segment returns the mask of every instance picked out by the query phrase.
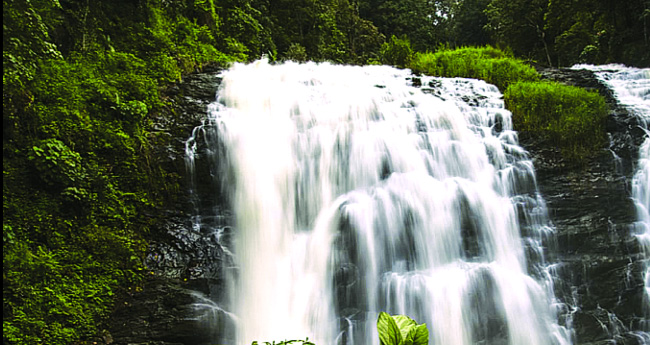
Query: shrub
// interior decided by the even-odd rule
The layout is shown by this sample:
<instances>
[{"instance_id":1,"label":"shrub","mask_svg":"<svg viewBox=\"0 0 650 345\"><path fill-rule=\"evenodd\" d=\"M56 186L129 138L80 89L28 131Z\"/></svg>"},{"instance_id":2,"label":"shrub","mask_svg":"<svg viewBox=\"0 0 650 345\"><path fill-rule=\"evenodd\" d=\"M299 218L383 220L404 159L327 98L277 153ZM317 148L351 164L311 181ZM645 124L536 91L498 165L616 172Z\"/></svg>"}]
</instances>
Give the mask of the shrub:
<instances>
[{"instance_id":1,"label":"shrub","mask_svg":"<svg viewBox=\"0 0 650 345\"><path fill-rule=\"evenodd\" d=\"M393 35L388 42L383 43L380 50L380 61L384 64L395 66L401 68L407 67L411 61L413 56L413 51L411 47L410 42L406 36L399 38Z\"/></svg>"},{"instance_id":2,"label":"shrub","mask_svg":"<svg viewBox=\"0 0 650 345\"><path fill-rule=\"evenodd\" d=\"M605 142L604 119L608 112L604 98L597 93L585 90L581 88L552 82L522 82L510 86L504 94L505 105L513 114L513 123L516 130L526 132L533 132L553 142L559 147L566 158L574 159L579 161L589 156L595 151L603 146Z\"/></svg>"},{"instance_id":3,"label":"shrub","mask_svg":"<svg viewBox=\"0 0 650 345\"><path fill-rule=\"evenodd\" d=\"M34 161L35 166L41 177L47 184L54 186L56 185L65 186L75 185L85 178L80 155L69 148L62 142L56 139L47 139L42 142L41 145L32 147L32 151L28 157L29 160Z\"/></svg>"},{"instance_id":4,"label":"shrub","mask_svg":"<svg viewBox=\"0 0 650 345\"><path fill-rule=\"evenodd\" d=\"M305 47L298 43L292 43L284 55L284 59L299 62L304 62L308 60L308 59Z\"/></svg>"}]
</instances>

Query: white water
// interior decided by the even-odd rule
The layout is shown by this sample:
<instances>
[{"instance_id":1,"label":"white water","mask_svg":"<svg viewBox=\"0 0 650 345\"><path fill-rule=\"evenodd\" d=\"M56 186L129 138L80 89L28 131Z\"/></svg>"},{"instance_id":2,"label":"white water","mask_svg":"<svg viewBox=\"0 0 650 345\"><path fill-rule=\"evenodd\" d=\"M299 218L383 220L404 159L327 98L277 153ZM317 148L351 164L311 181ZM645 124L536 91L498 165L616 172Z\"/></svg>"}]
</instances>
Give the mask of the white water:
<instances>
[{"instance_id":1,"label":"white water","mask_svg":"<svg viewBox=\"0 0 650 345\"><path fill-rule=\"evenodd\" d=\"M650 68L636 68L615 64L601 66L585 65L576 65L571 68L578 69L586 69L594 71L598 79L611 89L618 102L627 108L631 115L636 116L641 127L648 133L650 122ZM639 156L635 174L632 183L632 196L635 202L638 216L638 222L635 228L635 234L644 252L646 264L644 276L646 295L647 308L650 309L650 199L650 137L646 135L646 139L639 148ZM650 324L647 324L645 330L650 332ZM646 341L650 343L650 336L647 336Z\"/></svg>"},{"instance_id":2,"label":"white water","mask_svg":"<svg viewBox=\"0 0 650 345\"><path fill-rule=\"evenodd\" d=\"M237 315L238 343L306 338L318 344L378 344L375 322L379 311L409 315L420 323L427 323L432 344L480 344L570 344L570 332L557 324L552 279L543 256L553 236L543 199L537 193L534 170L518 140L497 88L480 81L463 79L423 79L423 85L436 84L436 88L408 86L409 71L383 66L354 67L311 63L274 65L260 61L249 65L240 64L223 73L222 85L203 130L215 131L222 182L237 221L233 252L238 271L232 290L232 312Z\"/></svg>"}]
</instances>

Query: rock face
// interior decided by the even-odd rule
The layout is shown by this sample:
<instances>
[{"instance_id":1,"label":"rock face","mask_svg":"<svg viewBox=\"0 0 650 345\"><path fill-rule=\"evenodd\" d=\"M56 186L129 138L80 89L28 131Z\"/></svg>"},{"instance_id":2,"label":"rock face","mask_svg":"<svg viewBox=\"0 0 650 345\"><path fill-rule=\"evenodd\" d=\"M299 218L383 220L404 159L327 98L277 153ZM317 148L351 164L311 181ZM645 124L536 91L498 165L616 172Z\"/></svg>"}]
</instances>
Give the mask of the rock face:
<instances>
[{"instance_id":1,"label":"rock face","mask_svg":"<svg viewBox=\"0 0 650 345\"><path fill-rule=\"evenodd\" d=\"M547 79L596 90L605 96L612 110L607 123L611 144L581 166L565 161L558 150L548 143L521 132L520 142L531 155L537 172L538 186L547 203L551 219L557 230L557 242L549 257L559 278L555 283L556 294L562 306L560 311L561 321L573 326L575 344L591 345L618 344L633 345L650 341L648 334L640 331L642 321L648 323L648 316L644 314L644 305L641 250L631 231L636 219L630 188L638 147L645 135L638 128L635 118L617 104L610 91L599 83L590 71L548 69L539 71ZM188 196L174 209L169 211L169 222L151 241L146 264L152 273L142 290L127 296L117 306L108 327L109 336L104 337L104 343L124 345L208 345L220 338L224 343L232 343L234 329L233 320L216 305L224 305L225 275L224 262L229 260L220 245L228 239L231 220L227 212L218 210L219 218L196 220L191 209L220 209L218 202L196 205ZM160 119L157 130L176 139L173 146L160 148L160 154L168 160L168 168L181 174L185 172L184 145L192 130L206 115L207 104L213 101L219 81L216 72L191 75L168 92L173 104L170 116ZM197 187L199 193L215 193L216 185Z\"/></svg>"},{"instance_id":2,"label":"rock face","mask_svg":"<svg viewBox=\"0 0 650 345\"><path fill-rule=\"evenodd\" d=\"M550 145L521 133L521 143L531 154L537 173L539 188L545 199L557 231L556 263L560 279L556 284L556 293L559 299L567 305L566 316L574 327L576 344L584 344L643 344L650 339L650 335L642 330L641 323L649 317L644 314L644 283L642 278L643 266L643 254L638 242L632 234L637 218L631 196L631 183L639 145L643 140L643 133L639 130L634 117L617 104L610 91L599 83L590 71L580 70L546 70L541 72L545 78L568 84L596 90L605 96L612 110L607 120L607 129L611 141L609 149L604 149L582 165L577 165L564 161L559 152Z\"/></svg>"},{"instance_id":3,"label":"rock face","mask_svg":"<svg viewBox=\"0 0 650 345\"><path fill-rule=\"evenodd\" d=\"M150 272L142 289L125 296L117 305L107 327L109 337L104 337L104 343L120 345L213 345L216 338L232 335L232 319L216 304L224 298L224 274L223 269L224 253L220 243L222 240L216 237L213 229L228 229L229 219L227 212L221 212L222 218L209 220L211 226L197 226L191 210L196 208L186 185L181 187L178 206L167 211L169 220L165 226L157 230L150 240L148 253L145 263ZM185 142L194 128L205 118L208 104L214 100L219 83L217 71L191 75L167 91L171 107L166 115L158 118L154 128L158 135L165 135L173 138L172 145L158 147L158 156L165 160L164 165L169 172L181 175L185 175Z\"/></svg>"},{"instance_id":4,"label":"rock face","mask_svg":"<svg viewBox=\"0 0 650 345\"><path fill-rule=\"evenodd\" d=\"M550 259L558 263L556 270L560 278L556 283L556 293L561 301L567 304L566 316L572 318L577 344L600 343L605 344L614 339L620 344L640 344L630 332L639 329L639 324L643 316L643 305L642 254L638 242L631 234L636 218L634 206L630 198L629 184L631 173L623 174L618 170L610 152L602 152L583 166L572 167L558 159L559 153L548 149L537 149L537 143L524 142L524 146L531 152L537 172L539 188L545 199L557 232L557 247L554 252L557 257Z\"/></svg>"}]
</instances>

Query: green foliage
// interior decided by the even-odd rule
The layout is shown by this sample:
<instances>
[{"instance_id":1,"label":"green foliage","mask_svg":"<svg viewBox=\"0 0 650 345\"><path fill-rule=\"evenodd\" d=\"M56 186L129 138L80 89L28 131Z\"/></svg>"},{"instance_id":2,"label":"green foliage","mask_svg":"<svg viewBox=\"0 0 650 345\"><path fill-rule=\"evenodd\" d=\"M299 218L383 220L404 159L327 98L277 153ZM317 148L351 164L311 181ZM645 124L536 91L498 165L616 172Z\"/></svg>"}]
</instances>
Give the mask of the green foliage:
<instances>
[{"instance_id":1,"label":"green foliage","mask_svg":"<svg viewBox=\"0 0 650 345\"><path fill-rule=\"evenodd\" d=\"M468 47L453 50L441 49L435 53L417 54L410 67L417 72L445 77L460 77L481 79L496 85L503 92L507 108L512 111L515 130L536 133L551 140L559 146L564 156L574 160L584 159L603 145L604 137L603 121L608 111L603 98L597 94L578 88L555 83L539 82L539 76L533 68L497 49L490 47L475 48Z\"/></svg>"},{"instance_id":2,"label":"green foliage","mask_svg":"<svg viewBox=\"0 0 650 345\"><path fill-rule=\"evenodd\" d=\"M611 3L593 0L578 0L571 4L557 0L549 1L549 13L547 17L547 29L555 38L556 47L559 63L563 65L568 65L578 62L602 63L615 62L645 66L650 66L650 46L647 17L650 12L650 2L640 0Z\"/></svg>"},{"instance_id":3,"label":"green foliage","mask_svg":"<svg viewBox=\"0 0 650 345\"><path fill-rule=\"evenodd\" d=\"M643 0L633 0L620 2L593 0L465 0L461 1L447 0L366 0L358 2L358 16L373 23L384 36L408 37L414 50L418 52L425 52L439 45L455 47L470 45L492 45L512 50L517 57L557 66L567 66L582 60L597 63L619 62L643 67L650 65L650 44L648 22L650 15L650 2ZM589 45L588 55L581 55Z\"/></svg>"},{"instance_id":4,"label":"green foliage","mask_svg":"<svg viewBox=\"0 0 650 345\"><path fill-rule=\"evenodd\" d=\"M400 37L407 36L412 46L415 51L424 51L429 48L445 42L449 36L452 1L446 0L368 0L357 3L360 17L374 23L380 32L387 37L395 36Z\"/></svg>"},{"instance_id":5,"label":"green foliage","mask_svg":"<svg viewBox=\"0 0 650 345\"><path fill-rule=\"evenodd\" d=\"M592 45L586 45L582 50L579 55L577 60L581 63L593 64L597 63L598 59L598 49L596 46Z\"/></svg>"},{"instance_id":6,"label":"green foliage","mask_svg":"<svg viewBox=\"0 0 650 345\"><path fill-rule=\"evenodd\" d=\"M40 57L61 58L61 54L51 38L49 25L57 19L52 17L52 13L60 8L58 1L29 1L3 0L3 85L21 85L25 79L30 80L34 77L35 63Z\"/></svg>"},{"instance_id":7,"label":"green foliage","mask_svg":"<svg viewBox=\"0 0 650 345\"><path fill-rule=\"evenodd\" d=\"M15 241L11 246L3 245L3 260L5 264L16 269L6 272L6 279L10 284L3 290L4 308L12 317L3 321L3 336L13 344L65 344L70 343L81 337L93 334L97 323L107 315L113 295L112 287L118 283L113 276L119 277L118 267L111 268L99 266L87 253L82 254L77 250L63 248L55 250L48 249L44 246L37 246L30 248L22 242Z\"/></svg>"},{"instance_id":8,"label":"green foliage","mask_svg":"<svg viewBox=\"0 0 650 345\"><path fill-rule=\"evenodd\" d=\"M382 45L380 52L380 60L382 63L402 68L407 67L411 61L414 54L409 41L407 37L398 38L393 35L390 40Z\"/></svg>"},{"instance_id":9,"label":"green foliage","mask_svg":"<svg viewBox=\"0 0 650 345\"><path fill-rule=\"evenodd\" d=\"M487 46L485 47L467 47L456 49L441 49L433 53L417 53L410 65L413 72L444 77L460 77L480 79L497 86L503 92L510 84L520 81L531 81L538 80L539 76L535 69L512 57L501 50Z\"/></svg>"},{"instance_id":10,"label":"green foliage","mask_svg":"<svg viewBox=\"0 0 650 345\"><path fill-rule=\"evenodd\" d=\"M46 139L41 142L40 145L32 147L32 153L27 157L33 161L40 176L48 185L55 185L68 186L77 184L85 178L85 173L81 164L81 156L69 148L62 142L56 139Z\"/></svg>"},{"instance_id":11,"label":"green foliage","mask_svg":"<svg viewBox=\"0 0 650 345\"><path fill-rule=\"evenodd\" d=\"M303 62L307 61L307 55L306 51L304 47L298 43L293 43L289 48L284 54L284 59L286 60L290 60L298 62Z\"/></svg>"},{"instance_id":12,"label":"green foliage","mask_svg":"<svg viewBox=\"0 0 650 345\"><path fill-rule=\"evenodd\" d=\"M180 2L144 3L26 1L4 0L3 106L3 335L5 344L72 344L97 334L117 296L138 287L144 276L142 264L150 229L158 223L157 210L166 200L178 177L165 171L151 149L152 144L168 146L171 139L151 132L153 121L166 106L160 92L169 83L178 81L183 73L192 72L207 64L224 64L245 57L240 53L249 49L233 40L219 40L221 21L210 5L201 11ZM225 42L240 55L235 57L217 50L218 42Z\"/></svg>"},{"instance_id":13,"label":"green foliage","mask_svg":"<svg viewBox=\"0 0 650 345\"><path fill-rule=\"evenodd\" d=\"M524 132L532 132L539 136L549 139L559 147L565 157L579 162L597 152L605 143L604 119L608 113L604 98L595 92L587 91L581 88L548 82L521 82L513 85L507 89L504 95L506 106L513 114L513 121L515 129Z\"/></svg>"},{"instance_id":14,"label":"green foliage","mask_svg":"<svg viewBox=\"0 0 650 345\"><path fill-rule=\"evenodd\" d=\"M406 316L402 315L394 315L392 316L382 311L378 317L377 326L381 345L424 345L428 344L429 338L428 330L426 324L417 324L417 322Z\"/></svg>"},{"instance_id":15,"label":"green foliage","mask_svg":"<svg viewBox=\"0 0 650 345\"><path fill-rule=\"evenodd\" d=\"M359 3L347 0L315 0L300 2L288 0L266 1L261 0L256 2L257 8L267 16L267 20L262 20L270 30L272 39L277 51L285 55L296 48L296 43L304 48L308 59L316 61L330 61L340 63L364 63L369 59L377 56L384 37L373 23L360 17L358 11Z\"/></svg>"},{"instance_id":16,"label":"green foliage","mask_svg":"<svg viewBox=\"0 0 650 345\"><path fill-rule=\"evenodd\" d=\"M490 44L491 42L489 34L485 28L488 22L487 17L485 12L491 0L465 0L457 2L453 8L453 19L450 24L451 38L449 43L455 46L480 46Z\"/></svg>"},{"instance_id":17,"label":"green foliage","mask_svg":"<svg viewBox=\"0 0 650 345\"><path fill-rule=\"evenodd\" d=\"M510 47L519 56L524 56L538 58L545 57L546 53L544 50L548 42L544 30L544 18L547 8L548 0L491 0L485 12L488 20L487 28L497 44Z\"/></svg>"},{"instance_id":18,"label":"green foliage","mask_svg":"<svg viewBox=\"0 0 650 345\"><path fill-rule=\"evenodd\" d=\"M530 59L542 61L549 65L567 66L582 61L597 63L617 62L640 66L650 66L650 44L647 19L650 7L650 2L643 0L620 1L580 0L491 0L486 8L487 22L486 28L491 34L493 44L510 47L519 56L524 56Z\"/></svg>"}]
</instances>

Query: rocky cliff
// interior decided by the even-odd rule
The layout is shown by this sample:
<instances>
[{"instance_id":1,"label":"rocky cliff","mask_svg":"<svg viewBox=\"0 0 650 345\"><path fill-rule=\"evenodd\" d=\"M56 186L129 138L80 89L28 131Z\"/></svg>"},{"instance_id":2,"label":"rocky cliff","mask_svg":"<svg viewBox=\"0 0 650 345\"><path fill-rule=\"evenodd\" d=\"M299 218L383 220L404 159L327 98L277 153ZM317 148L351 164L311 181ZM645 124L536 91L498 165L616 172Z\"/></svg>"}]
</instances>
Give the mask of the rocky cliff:
<instances>
[{"instance_id":1,"label":"rocky cliff","mask_svg":"<svg viewBox=\"0 0 650 345\"><path fill-rule=\"evenodd\" d=\"M643 254L632 233L636 218L630 187L638 147L645 134L638 129L635 118L618 105L608 90L598 83L591 71L546 69L540 71L544 78L596 90L607 98L612 110L606 126L612 143L583 164L565 161L555 147L526 133L520 133L521 145L531 153L537 173L539 188L547 202L551 218L556 228L557 248L550 248L550 260L559 277L555 284L556 293L560 301L562 321L573 326L576 344L642 344L645 334L639 331L647 317L644 313L643 281L641 277ZM170 224L152 239L147 264L151 271L151 277L141 291L125 297L116 307L103 342L115 344L186 345L206 345L215 340L217 331L228 340L233 331L232 320L213 302L223 302L224 278L223 266L224 254L218 238L209 229L219 228L227 236L231 220L226 211L217 219L204 219L196 223L191 209L220 208L218 202L196 205L188 195L186 201L170 212ZM169 168L184 174L184 142L206 114L207 104L213 101L219 80L215 71L190 76L168 92L174 104L169 117L161 120L159 129L179 138L174 147L161 148L169 158ZM196 189L208 193L216 191L219 186L209 185Z\"/></svg>"},{"instance_id":2,"label":"rocky cliff","mask_svg":"<svg viewBox=\"0 0 650 345\"><path fill-rule=\"evenodd\" d=\"M575 331L576 344L640 344L650 339L650 335L640 332L642 322L647 320L643 307L645 302L642 276L644 256L638 242L632 234L637 218L631 196L631 183L639 147L644 137L635 117L618 104L609 90L598 82L592 72L584 70L554 69L539 70L544 78L597 91L605 97L611 109L606 126L611 144L580 165L564 160L556 148L525 133L520 134L521 144L532 156L538 179L539 188L547 203L551 218L556 228L557 240L556 257L551 259L558 263L556 269L560 277L556 285L556 295L567 305L565 312Z\"/></svg>"},{"instance_id":3,"label":"rocky cliff","mask_svg":"<svg viewBox=\"0 0 650 345\"><path fill-rule=\"evenodd\" d=\"M229 334L228 329L233 329L230 319L217 305L224 297L223 251L220 241L210 229L217 227L227 227L230 221L227 211L221 212L219 219L202 220L207 226L197 226L195 212L196 208L217 207L217 205L197 205L189 190L190 186L186 184L180 190L179 204L167 211L169 220L165 227L157 230L149 241L149 249L145 264L149 270L149 276L141 290L125 296L115 307L102 342L107 344L126 345L213 345L216 338ZM219 83L218 71L206 71L189 76L166 92L170 106L166 114L158 119L155 130L176 138L171 146L158 148L159 154L167 160L167 170L186 176L185 142L195 128L206 117L208 104L214 100ZM204 185L197 192L211 193L214 186ZM208 170L199 174L209 174Z\"/></svg>"}]
</instances>

